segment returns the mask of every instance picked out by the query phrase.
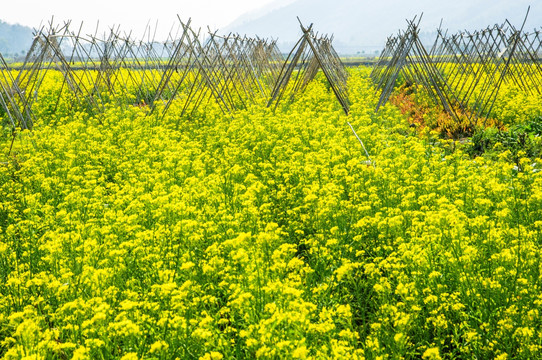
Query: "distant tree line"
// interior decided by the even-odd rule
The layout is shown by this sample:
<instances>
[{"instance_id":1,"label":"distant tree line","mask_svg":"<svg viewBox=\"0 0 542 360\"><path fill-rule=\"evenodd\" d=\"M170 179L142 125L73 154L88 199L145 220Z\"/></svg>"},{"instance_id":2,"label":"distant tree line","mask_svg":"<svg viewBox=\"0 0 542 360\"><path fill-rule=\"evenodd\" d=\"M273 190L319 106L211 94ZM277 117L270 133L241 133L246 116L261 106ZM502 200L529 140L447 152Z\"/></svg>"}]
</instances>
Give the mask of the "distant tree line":
<instances>
[{"instance_id":1,"label":"distant tree line","mask_svg":"<svg viewBox=\"0 0 542 360\"><path fill-rule=\"evenodd\" d=\"M32 29L28 27L17 24L13 25L0 20L0 53L5 57L15 57L24 56L30 47L33 39Z\"/></svg>"}]
</instances>

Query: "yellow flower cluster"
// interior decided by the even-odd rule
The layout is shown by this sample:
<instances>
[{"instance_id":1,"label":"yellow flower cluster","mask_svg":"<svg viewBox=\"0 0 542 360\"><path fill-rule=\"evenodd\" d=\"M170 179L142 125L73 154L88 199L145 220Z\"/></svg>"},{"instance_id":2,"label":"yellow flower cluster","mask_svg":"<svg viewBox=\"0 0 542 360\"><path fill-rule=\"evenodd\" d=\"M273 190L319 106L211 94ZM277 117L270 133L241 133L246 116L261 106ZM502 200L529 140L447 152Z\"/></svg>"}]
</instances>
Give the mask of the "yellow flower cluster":
<instances>
[{"instance_id":1,"label":"yellow flower cluster","mask_svg":"<svg viewBox=\"0 0 542 360\"><path fill-rule=\"evenodd\" d=\"M10 156L0 154L0 357L7 359L87 359L222 359L245 358L279 359L374 359L539 358L542 353L542 298L540 291L542 260L542 174L536 170L541 159L524 159L525 167L519 172L503 159L473 159L446 141L416 135L398 109L390 104L374 114L375 93L366 68L352 69L350 81L351 114L346 118L323 78L318 76L294 102L284 103L274 112L259 104L225 117L212 100L199 117L179 119L173 109L163 118L146 114L145 107L108 103L103 117L96 118L82 109L51 112L44 110L61 85L53 72L45 80L52 96L39 99L45 105L33 133L19 133ZM351 123L371 156L370 162L346 122ZM11 138L3 132L0 149L7 149Z\"/></svg>"}]
</instances>

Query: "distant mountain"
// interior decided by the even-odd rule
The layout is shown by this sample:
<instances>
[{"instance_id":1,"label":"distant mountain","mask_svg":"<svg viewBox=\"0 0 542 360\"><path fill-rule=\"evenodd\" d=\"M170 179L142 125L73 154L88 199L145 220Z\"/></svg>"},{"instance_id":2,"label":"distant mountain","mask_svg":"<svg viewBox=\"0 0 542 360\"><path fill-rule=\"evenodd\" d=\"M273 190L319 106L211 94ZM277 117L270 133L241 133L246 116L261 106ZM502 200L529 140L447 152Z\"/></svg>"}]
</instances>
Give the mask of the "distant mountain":
<instances>
[{"instance_id":1,"label":"distant mountain","mask_svg":"<svg viewBox=\"0 0 542 360\"><path fill-rule=\"evenodd\" d=\"M454 33L461 30L476 30L508 20L518 28L522 25L527 8L532 5L525 29L531 30L542 26L542 1L538 0L419 0L415 1L393 0L299 0L291 1L279 0L283 2L269 7L269 11L250 14L246 14L227 27L223 31L277 39L282 51L287 51L301 35L297 15L306 27L313 22L313 29L321 33L334 34L334 45L338 52L345 54L368 53L378 52L384 45L387 37L407 27L406 19L411 19L423 12L421 29L427 36L436 31L442 18L442 27Z\"/></svg>"},{"instance_id":2,"label":"distant mountain","mask_svg":"<svg viewBox=\"0 0 542 360\"><path fill-rule=\"evenodd\" d=\"M5 57L20 56L25 54L29 50L33 40L33 33L31 28L25 26L9 24L0 20L0 53Z\"/></svg>"}]
</instances>

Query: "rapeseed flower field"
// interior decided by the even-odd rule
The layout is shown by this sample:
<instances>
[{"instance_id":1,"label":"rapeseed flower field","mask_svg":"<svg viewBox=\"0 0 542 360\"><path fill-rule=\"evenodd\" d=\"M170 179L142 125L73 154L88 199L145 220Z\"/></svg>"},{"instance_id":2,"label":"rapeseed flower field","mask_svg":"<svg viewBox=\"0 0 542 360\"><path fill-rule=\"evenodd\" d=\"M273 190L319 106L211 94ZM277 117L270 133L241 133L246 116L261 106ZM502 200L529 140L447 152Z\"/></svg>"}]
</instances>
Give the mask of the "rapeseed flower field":
<instances>
[{"instance_id":1,"label":"rapeseed flower field","mask_svg":"<svg viewBox=\"0 0 542 360\"><path fill-rule=\"evenodd\" d=\"M273 111L258 103L226 116L211 101L189 120L176 117L175 102L164 118L146 113L145 105L129 105L130 94L122 94L117 103L113 93L103 115L93 115L83 108L74 110L65 96L55 112L51 111L61 84L53 70L46 80L51 95L40 98L34 131L18 133L9 156L10 133L4 130L0 142L0 357L6 359L376 359L535 359L542 355L542 160L521 155L515 164L506 151L495 157L472 157L458 143L412 127L398 108L389 104L375 114L376 94L367 68L350 70L349 95L352 102L350 114L346 117L322 75L310 83L306 91ZM522 110L501 100L497 104L508 120ZM352 125L372 158L368 158L347 123Z\"/></svg>"}]
</instances>

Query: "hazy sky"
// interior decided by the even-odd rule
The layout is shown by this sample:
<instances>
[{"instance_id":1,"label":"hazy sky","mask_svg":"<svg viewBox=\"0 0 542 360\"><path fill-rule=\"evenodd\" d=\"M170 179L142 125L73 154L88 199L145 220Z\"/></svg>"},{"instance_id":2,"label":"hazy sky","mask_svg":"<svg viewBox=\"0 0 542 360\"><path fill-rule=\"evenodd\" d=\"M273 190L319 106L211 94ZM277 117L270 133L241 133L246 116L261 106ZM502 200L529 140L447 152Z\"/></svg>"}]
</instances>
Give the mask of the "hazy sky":
<instances>
[{"instance_id":1,"label":"hazy sky","mask_svg":"<svg viewBox=\"0 0 542 360\"><path fill-rule=\"evenodd\" d=\"M136 34L141 34L149 20L153 26L158 22L158 34L168 34L172 26L177 23L177 13L184 22L192 17L193 28L205 27L209 26L214 30L222 28L246 12L254 11L275 1L273 0L113 0L88 0L84 1L72 0L2 0L0 12L0 19L10 23L16 23L38 28L41 22L47 23L53 15L55 24L61 24L66 20L72 20L73 28L77 28L81 21L85 22L86 33L93 32L96 27L97 19L102 27L114 25L120 25L125 31L134 30Z\"/></svg>"}]
</instances>

